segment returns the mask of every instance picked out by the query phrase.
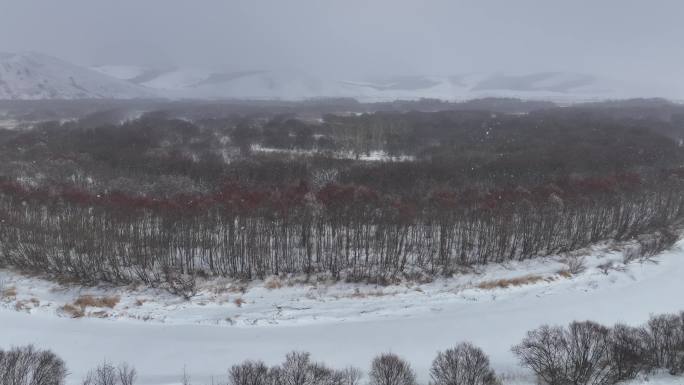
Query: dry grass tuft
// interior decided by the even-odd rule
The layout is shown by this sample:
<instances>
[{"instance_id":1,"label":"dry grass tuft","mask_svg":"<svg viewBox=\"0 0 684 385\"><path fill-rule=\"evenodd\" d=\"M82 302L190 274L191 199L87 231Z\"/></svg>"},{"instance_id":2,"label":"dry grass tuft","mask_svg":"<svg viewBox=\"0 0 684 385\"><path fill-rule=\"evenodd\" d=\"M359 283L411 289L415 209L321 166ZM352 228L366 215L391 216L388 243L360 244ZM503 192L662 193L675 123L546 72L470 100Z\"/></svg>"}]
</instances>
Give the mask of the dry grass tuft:
<instances>
[{"instance_id":1,"label":"dry grass tuft","mask_svg":"<svg viewBox=\"0 0 684 385\"><path fill-rule=\"evenodd\" d=\"M549 279L536 275L530 275L522 277L507 279L502 279L482 282L477 285L477 288L482 289L488 290L493 289L499 289L511 287L527 285L536 283L542 281L549 281Z\"/></svg>"},{"instance_id":2,"label":"dry grass tuft","mask_svg":"<svg viewBox=\"0 0 684 385\"><path fill-rule=\"evenodd\" d=\"M15 304L15 310L18 311L23 311L28 310L31 308L28 304L28 301L17 301Z\"/></svg>"},{"instance_id":3,"label":"dry grass tuft","mask_svg":"<svg viewBox=\"0 0 684 385\"><path fill-rule=\"evenodd\" d=\"M557 274L562 277L565 278L569 278L573 276L572 272L569 272L571 271L567 269L563 269L558 271L557 270Z\"/></svg>"},{"instance_id":4,"label":"dry grass tuft","mask_svg":"<svg viewBox=\"0 0 684 385\"><path fill-rule=\"evenodd\" d=\"M80 318L84 316L85 312L79 307L70 304L66 304L59 309L60 312L69 316L72 318Z\"/></svg>"},{"instance_id":5,"label":"dry grass tuft","mask_svg":"<svg viewBox=\"0 0 684 385\"><path fill-rule=\"evenodd\" d=\"M390 295L389 294L382 291L383 290L379 290L364 292L360 292L359 288L355 288L354 293L353 293L347 297L356 298L378 297L382 297L388 295Z\"/></svg>"},{"instance_id":6,"label":"dry grass tuft","mask_svg":"<svg viewBox=\"0 0 684 385\"><path fill-rule=\"evenodd\" d=\"M227 284L218 284L211 289L215 295L221 295L227 293L244 293L248 290L246 284L242 283L231 283Z\"/></svg>"},{"instance_id":7,"label":"dry grass tuft","mask_svg":"<svg viewBox=\"0 0 684 385\"><path fill-rule=\"evenodd\" d=\"M268 289L272 290L281 288L283 285L281 281L278 277L271 277L265 281L264 286Z\"/></svg>"},{"instance_id":8,"label":"dry grass tuft","mask_svg":"<svg viewBox=\"0 0 684 385\"><path fill-rule=\"evenodd\" d=\"M111 315L108 312L104 311L99 311L91 313L90 312L89 316L99 318L107 318Z\"/></svg>"},{"instance_id":9,"label":"dry grass tuft","mask_svg":"<svg viewBox=\"0 0 684 385\"><path fill-rule=\"evenodd\" d=\"M0 297L1 297L4 299L8 298L6 299L16 298L17 294L17 289L14 287L10 287L5 289L0 292Z\"/></svg>"},{"instance_id":10,"label":"dry grass tuft","mask_svg":"<svg viewBox=\"0 0 684 385\"><path fill-rule=\"evenodd\" d=\"M91 295L83 295L78 298L74 303L75 306L79 306L81 309L85 309L87 307L113 308L118 304L120 300L120 296L104 297L95 297Z\"/></svg>"},{"instance_id":11,"label":"dry grass tuft","mask_svg":"<svg viewBox=\"0 0 684 385\"><path fill-rule=\"evenodd\" d=\"M15 310L18 311L29 311L29 310L34 308L40 306L40 301L36 298L32 298L28 300L21 300L16 302L15 305Z\"/></svg>"},{"instance_id":12,"label":"dry grass tuft","mask_svg":"<svg viewBox=\"0 0 684 385\"><path fill-rule=\"evenodd\" d=\"M573 275L580 274L586 270L585 257L583 256L579 257L571 256L565 259L565 263L568 265L567 270Z\"/></svg>"}]
</instances>

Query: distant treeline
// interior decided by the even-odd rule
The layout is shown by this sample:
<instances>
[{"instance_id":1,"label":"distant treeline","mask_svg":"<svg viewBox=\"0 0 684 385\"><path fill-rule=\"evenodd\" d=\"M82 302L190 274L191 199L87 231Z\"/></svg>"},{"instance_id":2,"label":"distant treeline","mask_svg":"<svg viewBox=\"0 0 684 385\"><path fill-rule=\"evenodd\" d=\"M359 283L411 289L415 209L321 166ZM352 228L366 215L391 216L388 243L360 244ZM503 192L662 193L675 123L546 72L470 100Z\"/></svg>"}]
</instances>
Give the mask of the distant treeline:
<instances>
[{"instance_id":1,"label":"distant treeline","mask_svg":"<svg viewBox=\"0 0 684 385\"><path fill-rule=\"evenodd\" d=\"M184 288L196 275L218 275L250 279L274 274L327 273L335 278L380 281L413 274L450 274L461 266L522 259L577 249L606 238L627 239L644 233L661 232L645 249L656 250L673 241L665 230L683 215L683 152L676 138L683 131L674 109L666 120L661 113L634 115L618 107L594 108L554 108L522 115L503 115L479 111L448 111L432 113L381 113L357 116L328 116L321 122L313 123L282 116L264 120L242 117L191 121L171 119L160 112L118 125L94 125L88 121L42 124L30 130L0 132L0 263L71 277L84 282L107 281L121 283L136 281ZM411 161L362 161L339 154L358 154L373 150L414 155ZM254 144L267 144L286 150L308 147L310 152L252 153ZM325 151L317 147L322 140L328 143Z\"/></svg>"}]
</instances>

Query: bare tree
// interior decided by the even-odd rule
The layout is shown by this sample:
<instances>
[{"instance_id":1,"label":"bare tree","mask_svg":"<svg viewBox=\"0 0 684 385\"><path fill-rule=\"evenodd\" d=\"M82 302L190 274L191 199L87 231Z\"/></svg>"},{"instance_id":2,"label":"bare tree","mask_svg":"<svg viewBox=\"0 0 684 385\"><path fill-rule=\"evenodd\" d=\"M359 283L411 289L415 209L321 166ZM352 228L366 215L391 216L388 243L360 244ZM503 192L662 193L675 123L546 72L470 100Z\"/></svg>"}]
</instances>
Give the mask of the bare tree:
<instances>
[{"instance_id":1,"label":"bare tree","mask_svg":"<svg viewBox=\"0 0 684 385\"><path fill-rule=\"evenodd\" d=\"M489 359L482 350L469 343L462 343L457 346L444 352L439 352L432 364L430 372L433 385L497 385L499 382L494 372L490 367Z\"/></svg>"},{"instance_id":2,"label":"bare tree","mask_svg":"<svg viewBox=\"0 0 684 385\"><path fill-rule=\"evenodd\" d=\"M120 385L134 385L135 381L137 378L137 374L136 369L132 367L127 363L121 363L118 368L118 372Z\"/></svg>"},{"instance_id":3,"label":"bare tree","mask_svg":"<svg viewBox=\"0 0 684 385\"><path fill-rule=\"evenodd\" d=\"M84 385L134 385L137 375L136 369L124 362L117 367L106 361L88 372L82 383Z\"/></svg>"},{"instance_id":4,"label":"bare tree","mask_svg":"<svg viewBox=\"0 0 684 385\"><path fill-rule=\"evenodd\" d=\"M65 364L60 358L50 351L44 351L36 350L32 345L24 347L17 347L5 352L0 349L0 384L15 385L62 385L67 375Z\"/></svg>"},{"instance_id":5,"label":"bare tree","mask_svg":"<svg viewBox=\"0 0 684 385\"><path fill-rule=\"evenodd\" d=\"M552 327L544 325L539 328L528 332L526 336L521 343L513 347L513 351L518 357L522 365L531 369L537 376L542 383L552 385L563 384L565 380L565 362L567 358L565 350L566 343L563 329L560 327Z\"/></svg>"},{"instance_id":6,"label":"bare tree","mask_svg":"<svg viewBox=\"0 0 684 385\"><path fill-rule=\"evenodd\" d=\"M313 373L310 366L312 365L309 352L291 352L286 355L285 361L281 366L279 373L279 382L283 385L312 385Z\"/></svg>"},{"instance_id":7,"label":"bare tree","mask_svg":"<svg viewBox=\"0 0 684 385\"><path fill-rule=\"evenodd\" d=\"M396 355L391 353L385 353L375 358L372 363L370 373L369 372L370 385L416 385L416 380L414 372L408 363Z\"/></svg>"},{"instance_id":8,"label":"bare tree","mask_svg":"<svg viewBox=\"0 0 684 385\"><path fill-rule=\"evenodd\" d=\"M609 350L609 336L610 330L606 327L590 321L583 322L572 322L567 329L565 341L567 342L566 348L569 368L566 375L572 382L572 384L583 385L605 385L611 383L612 380L610 376L611 364Z\"/></svg>"},{"instance_id":9,"label":"bare tree","mask_svg":"<svg viewBox=\"0 0 684 385\"><path fill-rule=\"evenodd\" d=\"M118 374L116 368L111 364L105 361L94 369L90 370L83 381L83 385L118 385Z\"/></svg>"},{"instance_id":10,"label":"bare tree","mask_svg":"<svg viewBox=\"0 0 684 385\"><path fill-rule=\"evenodd\" d=\"M671 314L664 314L651 317L647 325L648 332L647 337L647 346L654 366L660 368L664 368L669 370L671 374L678 374L684 372L684 321L682 316Z\"/></svg>"},{"instance_id":11,"label":"bare tree","mask_svg":"<svg viewBox=\"0 0 684 385\"><path fill-rule=\"evenodd\" d=\"M359 369L351 366L344 369L339 372L341 374L342 382L341 380L342 385L360 385L363 377L363 372Z\"/></svg>"},{"instance_id":12,"label":"bare tree","mask_svg":"<svg viewBox=\"0 0 684 385\"><path fill-rule=\"evenodd\" d=\"M181 379L181 385L192 385L191 378L185 367L183 369L183 373Z\"/></svg>"},{"instance_id":13,"label":"bare tree","mask_svg":"<svg viewBox=\"0 0 684 385\"><path fill-rule=\"evenodd\" d=\"M609 343L611 367L611 376L614 383L635 378L639 372L647 370L652 366L647 349L646 342L647 331L643 328L636 328L621 324L617 324L611 329Z\"/></svg>"},{"instance_id":14,"label":"bare tree","mask_svg":"<svg viewBox=\"0 0 684 385\"><path fill-rule=\"evenodd\" d=\"M521 344L515 346L513 350L523 365L530 368L544 384L599 385L614 384L627 379L633 378L641 371L650 367L649 340L651 346L657 345L644 329L633 328L622 325L618 325L612 330L593 322L585 322L573 322L567 328L543 326L530 332ZM651 351L658 350L652 347Z\"/></svg>"},{"instance_id":15,"label":"bare tree","mask_svg":"<svg viewBox=\"0 0 684 385\"><path fill-rule=\"evenodd\" d=\"M241 364L232 366L232 367L229 371L229 379L231 385L268 385L270 380L269 375L269 368L261 361L246 361Z\"/></svg>"}]
</instances>

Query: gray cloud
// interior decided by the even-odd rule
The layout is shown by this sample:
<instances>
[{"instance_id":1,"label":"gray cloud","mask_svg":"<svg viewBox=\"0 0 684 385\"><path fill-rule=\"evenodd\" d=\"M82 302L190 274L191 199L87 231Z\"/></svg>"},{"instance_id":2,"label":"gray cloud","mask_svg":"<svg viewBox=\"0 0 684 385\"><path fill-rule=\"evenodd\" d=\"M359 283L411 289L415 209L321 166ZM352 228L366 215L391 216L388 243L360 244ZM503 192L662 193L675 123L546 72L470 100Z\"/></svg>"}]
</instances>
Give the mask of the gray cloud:
<instances>
[{"instance_id":1,"label":"gray cloud","mask_svg":"<svg viewBox=\"0 0 684 385\"><path fill-rule=\"evenodd\" d=\"M493 72L574 71L662 81L684 78L684 51L680 47L684 34L684 2L677 0L644 1L618 0L589 1L507 0L450 1L446 0L80 0L0 0L0 51L40 51L82 64L136 64L160 66L199 66L234 70L257 69L293 69L338 76L351 76L411 74L450 74L468 72Z\"/></svg>"}]
</instances>

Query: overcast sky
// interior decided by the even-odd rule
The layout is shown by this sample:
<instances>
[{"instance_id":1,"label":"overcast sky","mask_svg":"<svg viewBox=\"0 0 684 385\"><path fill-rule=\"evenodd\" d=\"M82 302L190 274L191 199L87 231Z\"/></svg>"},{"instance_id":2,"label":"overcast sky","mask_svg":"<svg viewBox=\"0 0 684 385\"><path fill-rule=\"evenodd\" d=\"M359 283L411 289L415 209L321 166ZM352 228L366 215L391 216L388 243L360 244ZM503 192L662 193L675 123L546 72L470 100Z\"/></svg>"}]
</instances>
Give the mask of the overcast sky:
<instances>
[{"instance_id":1,"label":"overcast sky","mask_svg":"<svg viewBox=\"0 0 684 385\"><path fill-rule=\"evenodd\" d=\"M559 70L644 78L684 77L684 0L502 0L498 1L416 0L55 0L0 0L0 51L39 51L81 64L131 64L161 66L197 66L228 70L265 69L293 69L338 76L355 76L417 74L445 75L469 72L526 72Z\"/></svg>"}]
</instances>

